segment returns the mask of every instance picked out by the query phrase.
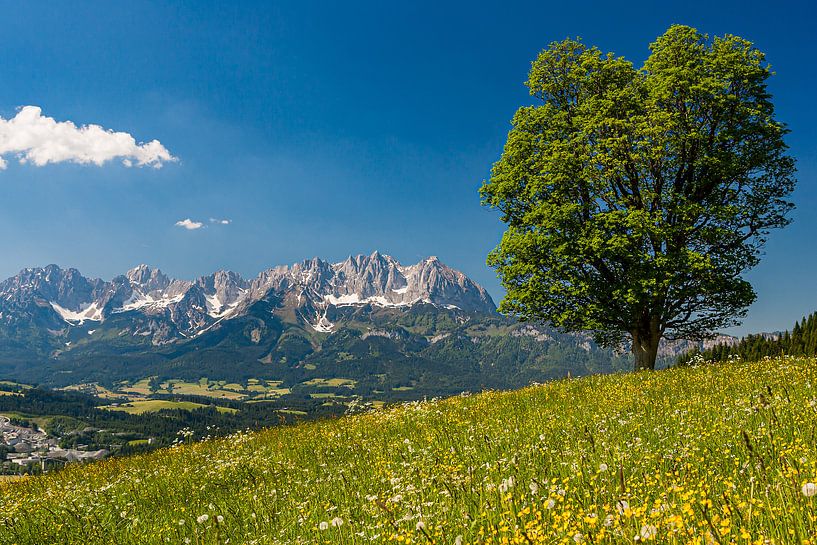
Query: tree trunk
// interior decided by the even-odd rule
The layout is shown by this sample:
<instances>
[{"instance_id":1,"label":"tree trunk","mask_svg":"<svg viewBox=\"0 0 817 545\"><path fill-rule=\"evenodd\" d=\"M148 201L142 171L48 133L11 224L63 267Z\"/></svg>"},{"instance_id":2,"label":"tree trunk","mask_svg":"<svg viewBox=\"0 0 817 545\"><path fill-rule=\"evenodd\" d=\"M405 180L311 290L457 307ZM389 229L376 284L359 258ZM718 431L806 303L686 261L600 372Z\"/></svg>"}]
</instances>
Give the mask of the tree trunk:
<instances>
[{"instance_id":1,"label":"tree trunk","mask_svg":"<svg viewBox=\"0 0 817 545\"><path fill-rule=\"evenodd\" d=\"M648 333L641 333L636 331L631 334L632 338L632 352L634 356L634 371L649 370L654 370L657 357L658 346L660 341L661 335L656 330Z\"/></svg>"}]
</instances>

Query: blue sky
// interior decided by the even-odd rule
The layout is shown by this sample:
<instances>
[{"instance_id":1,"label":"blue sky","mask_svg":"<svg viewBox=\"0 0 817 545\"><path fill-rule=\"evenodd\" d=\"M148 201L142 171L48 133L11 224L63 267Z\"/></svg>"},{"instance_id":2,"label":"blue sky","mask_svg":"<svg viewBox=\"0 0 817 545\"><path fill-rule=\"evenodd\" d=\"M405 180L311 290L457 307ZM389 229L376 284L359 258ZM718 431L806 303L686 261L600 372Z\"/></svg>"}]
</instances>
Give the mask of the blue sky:
<instances>
[{"instance_id":1,"label":"blue sky","mask_svg":"<svg viewBox=\"0 0 817 545\"><path fill-rule=\"evenodd\" d=\"M6 155L8 167L0 172L0 276L6 278L24 267L52 263L79 268L84 274L109 278L143 261L186 279L226 267L250 277L267 267L317 255L332 260L377 249L408 263L433 254L482 283L498 300L502 293L493 271L484 265L486 255L503 231L496 214L480 207L477 189L500 153L514 110L529 100L523 83L531 59L550 42L574 35L640 64L648 53L647 45L673 23L689 24L712 34L736 33L757 43L777 72L771 83L780 118L793 130L788 140L800 170L793 226L773 234L763 263L749 276L760 295L740 332L783 328L817 307L817 229L815 67L817 8L806 2L666 2L569 4L537 2L285 2L134 2L0 3L0 117L11 119L22 105L38 105L44 116L126 132L140 142L158 139L177 160L160 168L128 168L114 160L100 166L63 163L35 166ZM187 217L206 227L189 231L174 224ZM210 222L210 218L231 220L228 225Z\"/></svg>"}]
</instances>

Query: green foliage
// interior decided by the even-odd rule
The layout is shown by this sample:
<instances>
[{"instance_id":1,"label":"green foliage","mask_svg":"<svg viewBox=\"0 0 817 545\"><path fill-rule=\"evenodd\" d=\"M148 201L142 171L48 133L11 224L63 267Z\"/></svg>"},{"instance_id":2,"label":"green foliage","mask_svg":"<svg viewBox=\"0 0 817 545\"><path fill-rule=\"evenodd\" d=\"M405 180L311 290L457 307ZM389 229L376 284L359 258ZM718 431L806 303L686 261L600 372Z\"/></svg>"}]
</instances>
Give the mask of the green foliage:
<instances>
[{"instance_id":1,"label":"green foliage","mask_svg":"<svg viewBox=\"0 0 817 545\"><path fill-rule=\"evenodd\" d=\"M483 204L499 210L508 229L487 262L497 269L507 293L499 310L527 319L544 320L567 330L594 330L599 342L616 346L629 334L639 367L652 367L661 337L702 339L721 327L736 324L756 295L741 275L756 264L770 229L786 226L792 205L787 199L795 187L795 168L782 137L788 132L776 118L766 82L771 73L762 53L741 37L727 35L710 39L690 27L675 25L650 46L651 54L640 70L626 60L573 40L553 43L533 61L527 85L540 104L518 109L501 158L493 167L491 178L481 189Z\"/></svg>"}]
</instances>

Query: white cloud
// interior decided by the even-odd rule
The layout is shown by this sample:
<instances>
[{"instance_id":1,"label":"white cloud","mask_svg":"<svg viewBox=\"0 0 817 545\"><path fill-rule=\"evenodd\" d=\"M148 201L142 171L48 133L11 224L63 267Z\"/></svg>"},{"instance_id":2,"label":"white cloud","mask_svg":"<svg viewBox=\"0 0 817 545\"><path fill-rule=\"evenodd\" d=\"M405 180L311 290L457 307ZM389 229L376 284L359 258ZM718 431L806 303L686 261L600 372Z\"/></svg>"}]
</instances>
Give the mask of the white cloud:
<instances>
[{"instance_id":1,"label":"white cloud","mask_svg":"<svg viewBox=\"0 0 817 545\"><path fill-rule=\"evenodd\" d=\"M14 154L20 162L42 166L50 163L69 162L101 166L112 159L120 159L125 166L149 166L160 168L164 163L178 160L156 139L146 143L137 143L133 136L125 132L115 132L96 125L86 125L78 127L71 121L58 122L54 118L43 116L41 108L34 106L23 106L14 118L6 120L0 116L0 171L8 165L3 155Z\"/></svg>"},{"instance_id":2,"label":"white cloud","mask_svg":"<svg viewBox=\"0 0 817 545\"><path fill-rule=\"evenodd\" d=\"M228 225L232 223L232 219L226 219L210 218L210 222L215 224Z\"/></svg>"},{"instance_id":3,"label":"white cloud","mask_svg":"<svg viewBox=\"0 0 817 545\"><path fill-rule=\"evenodd\" d=\"M196 230L204 227L203 222L194 221L189 218L185 218L187 219L180 220L175 223L175 226L183 228L189 230Z\"/></svg>"}]
</instances>

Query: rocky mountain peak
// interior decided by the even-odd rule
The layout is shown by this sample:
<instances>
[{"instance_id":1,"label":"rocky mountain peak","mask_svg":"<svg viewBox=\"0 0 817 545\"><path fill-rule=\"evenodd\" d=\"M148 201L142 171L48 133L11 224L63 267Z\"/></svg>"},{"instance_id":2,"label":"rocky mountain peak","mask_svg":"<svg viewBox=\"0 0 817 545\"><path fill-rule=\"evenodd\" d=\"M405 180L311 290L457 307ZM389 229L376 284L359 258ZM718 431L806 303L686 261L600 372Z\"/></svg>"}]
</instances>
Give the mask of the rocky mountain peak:
<instances>
[{"instance_id":1,"label":"rocky mountain peak","mask_svg":"<svg viewBox=\"0 0 817 545\"><path fill-rule=\"evenodd\" d=\"M125 275L131 285L139 289L140 292L146 293L167 288L171 281L160 269L154 269L144 264L140 265L128 271Z\"/></svg>"},{"instance_id":2,"label":"rocky mountain peak","mask_svg":"<svg viewBox=\"0 0 817 545\"><path fill-rule=\"evenodd\" d=\"M245 280L236 272L220 270L208 276L202 277L196 283L201 289L206 302L206 307L209 314L214 317L222 317L227 312L235 308L244 298L250 283Z\"/></svg>"},{"instance_id":3,"label":"rocky mountain peak","mask_svg":"<svg viewBox=\"0 0 817 545\"><path fill-rule=\"evenodd\" d=\"M220 270L210 275L201 277L197 282L200 285L207 291L217 292L234 291L240 289L244 289L248 286L248 282L241 277L238 273L231 271Z\"/></svg>"},{"instance_id":4,"label":"rocky mountain peak","mask_svg":"<svg viewBox=\"0 0 817 545\"><path fill-rule=\"evenodd\" d=\"M105 283L98 279L89 279L81 275L79 271L73 268L63 269L56 265L51 264L41 268L26 268L16 275L0 283L0 293L6 301L14 301L21 305L33 300L42 300L56 304L67 309L76 310L100 295L104 288Z\"/></svg>"}]
</instances>

